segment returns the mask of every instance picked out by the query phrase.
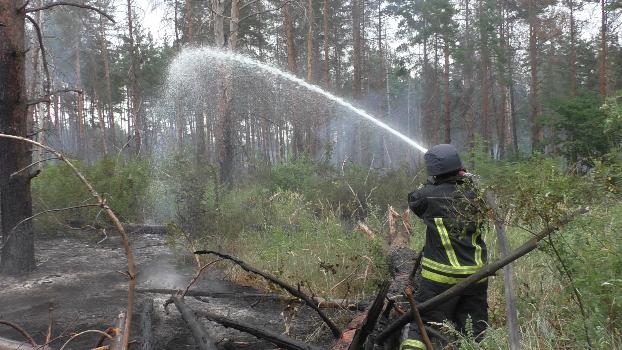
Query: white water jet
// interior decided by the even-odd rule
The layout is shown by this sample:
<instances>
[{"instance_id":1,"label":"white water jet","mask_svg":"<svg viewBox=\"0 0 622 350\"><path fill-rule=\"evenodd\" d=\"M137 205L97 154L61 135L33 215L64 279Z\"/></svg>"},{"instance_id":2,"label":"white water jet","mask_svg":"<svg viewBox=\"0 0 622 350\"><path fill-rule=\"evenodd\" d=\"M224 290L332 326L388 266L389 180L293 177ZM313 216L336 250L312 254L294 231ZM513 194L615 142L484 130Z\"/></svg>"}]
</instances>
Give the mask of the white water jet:
<instances>
[{"instance_id":1,"label":"white water jet","mask_svg":"<svg viewBox=\"0 0 622 350\"><path fill-rule=\"evenodd\" d=\"M330 100L348 109L394 135L403 141L424 153L428 150L415 141L374 117L364 110L356 107L342 98L334 95L318 86L309 83L289 73L270 65L240 54L209 47L203 47L201 48L192 48L184 49L180 55L176 57L170 69L169 73L175 76L186 74L184 63L189 59L194 61L206 58L212 58L216 60L235 62L250 67L254 67L268 73L285 79L325 97Z\"/></svg>"}]
</instances>

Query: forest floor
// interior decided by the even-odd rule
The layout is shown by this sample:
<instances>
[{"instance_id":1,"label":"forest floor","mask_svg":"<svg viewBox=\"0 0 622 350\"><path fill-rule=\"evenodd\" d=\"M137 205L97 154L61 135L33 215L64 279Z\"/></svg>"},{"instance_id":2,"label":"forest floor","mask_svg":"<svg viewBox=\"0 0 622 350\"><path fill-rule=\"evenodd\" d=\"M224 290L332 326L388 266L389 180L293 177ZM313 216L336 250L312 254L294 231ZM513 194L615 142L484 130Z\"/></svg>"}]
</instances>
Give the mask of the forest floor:
<instances>
[{"instance_id":1,"label":"forest floor","mask_svg":"<svg viewBox=\"0 0 622 350\"><path fill-rule=\"evenodd\" d=\"M52 344L54 349L59 348L72 334L89 329L103 330L114 324L116 316L126 307L127 293L127 283L124 276L116 271L126 271L126 260L117 238L110 235L105 241L98 242L101 238L86 232L78 231L55 237L45 237L37 239L37 270L25 277L0 277L0 318L20 325L32 334L39 343L43 343L48 325L48 304L53 303L53 337L61 337ZM269 300L235 299L234 294L240 292L257 292L224 280L222 270L212 269L204 274L191 289L233 293L231 298L203 298L207 303L187 297L186 302L192 308L204 308L222 315L282 333L285 329L282 313L286 305ZM184 262L170 250L164 236L149 234L131 236L138 272L137 289L158 288L184 289L196 271L193 265ZM138 340L138 318L144 299L153 297L156 314L154 329L156 349L194 349L194 341L184 322L174 306L170 304L168 316L164 311L163 304L169 296L162 294L138 293L134 320L132 340ZM277 347L241 332L224 328L218 324L201 320L220 349L276 349ZM302 307L290 323L290 336L319 345L328 345L330 337L312 310ZM86 335L73 341L68 349L90 349L97 343L98 335ZM18 340L19 334L3 326L0 330L0 336ZM137 342L129 348L139 348Z\"/></svg>"}]
</instances>

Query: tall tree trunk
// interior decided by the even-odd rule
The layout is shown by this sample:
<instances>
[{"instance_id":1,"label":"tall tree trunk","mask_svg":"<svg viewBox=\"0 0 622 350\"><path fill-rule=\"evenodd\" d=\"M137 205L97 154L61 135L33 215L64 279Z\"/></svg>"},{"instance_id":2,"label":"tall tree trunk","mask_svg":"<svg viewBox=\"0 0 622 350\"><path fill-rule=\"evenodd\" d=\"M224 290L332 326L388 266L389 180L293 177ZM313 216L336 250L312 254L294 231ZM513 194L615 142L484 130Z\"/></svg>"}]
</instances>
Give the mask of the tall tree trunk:
<instances>
[{"instance_id":1,"label":"tall tree trunk","mask_svg":"<svg viewBox=\"0 0 622 350\"><path fill-rule=\"evenodd\" d=\"M306 66L307 70L307 81L312 82L314 81L314 71L313 67L314 55L314 25L315 19L314 15L313 0L307 0L307 12L308 22L307 45L307 62Z\"/></svg>"},{"instance_id":2,"label":"tall tree trunk","mask_svg":"<svg viewBox=\"0 0 622 350\"><path fill-rule=\"evenodd\" d=\"M291 13L291 8L288 2L283 8L283 15L286 38L286 46L288 71L295 75L297 74L296 52L295 43L295 35L294 22ZM296 101L293 101L293 105L291 109L291 120L293 127L292 145L293 157L296 158L302 153L303 145L302 137L303 137L302 127L297 114Z\"/></svg>"},{"instance_id":3,"label":"tall tree trunk","mask_svg":"<svg viewBox=\"0 0 622 350\"><path fill-rule=\"evenodd\" d=\"M607 96L607 29L608 25L607 20L607 15L606 0L600 0L601 8L601 29L600 34L601 40L600 44L599 67L599 90L601 98L605 99Z\"/></svg>"},{"instance_id":4,"label":"tall tree trunk","mask_svg":"<svg viewBox=\"0 0 622 350\"><path fill-rule=\"evenodd\" d=\"M506 43L506 21L504 5L504 0L499 0L497 6L501 20L498 27L499 35L500 55L499 60L497 72L498 84L500 91L500 112L497 116L497 135L499 147L498 157L502 160L505 156L506 146L508 143L508 134L511 140L511 134L508 133L508 126L510 109L509 102L509 91L504 62L508 59L508 55Z\"/></svg>"},{"instance_id":5,"label":"tall tree trunk","mask_svg":"<svg viewBox=\"0 0 622 350\"><path fill-rule=\"evenodd\" d=\"M224 0L212 0L212 7L214 19L214 31L215 45L220 48L225 46L224 21L224 6L225 8Z\"/></svg>"},{"instance_id":6,"label":"tall tree trunk","mask_svg":"<svg viewBox=\"0 0 622 350\"><path fill-rule=\"evenodd\" d=\"M174 44L176 49L179 50L180 48L179 26L179 2L178 0L174 0L174 16L173 21L174 26L175 42Z\"/></svg>"},{"instance_id":7,"label":"tall tree trunk","mask_svg":"<svg viewBox=\"0 0 622 350\"><path fill-rule=\"evenodd\" d=\"M363 63L361 16L361 2L365 0L352 0L351 3L352 27L353 44L352 61L353 70L352 83L352 93L353 99L359 101L362 97L362 67ZM356 161L362 161L363 153L360 127L354 126L351 130L350 138L352 141L352 158Z\"/></svg>"},{"instance_id":8,"label":"tall tree trunk","mask_svg":"<svg viewBox=\"0 0 622 350\"><path fill-rule=\"evenodd\" d=\"M235 134L232 109L233 93L233 67L225 64L221 68L222 72L220 75L217 102L218 109L217 120L216 137L219 167L220 167L220 182L230 187L232 181L235 151L234 147ZM225 47L224 34L224 1L220 0L213 0L216 13L214 21L214 32L216 39L216 43L221 47ZM239 24L239 0L234 0L231 2L230 23L230 31L228 45L228 49L232 51L236 49Z\"/></svg>"},{"instance_id":9,"label":"tall tree trunk","mask_svg":"<svg viewBox=\"0 0 622 350\"><path fill-rule=\"evenodd\" d=\"M491 89L490 72L491 67L490 48L490 34L484 24L480 23L481 57L480 73L481 85L481 124L482 136L484 144L484 152L489 153L491 140L490 125L490 103L492 88ZM485 1L479 1L479 16L482 18L486 16Z\"/></svg>"},{"instance_id":10,"label":"tall tree trunk","mask_svg":"<svg viewBox=\"0 0 622 350\"><path fill-rule=\"evenodd\" d=\"M141 149L141 132L142 125L139 113L140 110L139 105L139 95L137 77L137 63L134 39L133 14L131 4L131 0L127 0L127 10L128 32L129 55L130 61L129 75L130 85L129 97L131 104L131 110L128 110L128 118L132 118L134 126L134 134L135 154L139 156Z\"/></svg>"},{"instance_id":11,"label":"tall tree trunk","mask_svg":"<svg viewBox=\"0 0 622 350\"><path fill-rule=\"evenodd\" d=\"M449 98L449 75L450 69L449 64L449 42L448 38L444 38L444 49L443 47L444 55L444 127L445 131L444 136L444 142L448 144L451 143L451 120Z\"/></svg>"},{"instance_id":12,"label":"tall tree trunk","mask_svg":"<svg viewBox=\"0 0 622 350\"><path fill-rule=\"evenodd\" d=\"M197 165L203 165L206 159L206 140L205 121L204 108L203 104L199 100L194 102L199 106L195 109L196 131L196 157Z\"/></svg>"},{"instance_id":13,"label":"tall tree trunk","mask_svg":"<svg viewBox=\"0 0 622 350\"><path fill-rule=\"evenodd\" d=\"M233 51L236 49L237 45L239 30L240 6L240 0L231 0L230 27L228 42L228 46L229 50Z\"/></svg>"},{"instance_id":14,"label":"tall tree trunk","mask_svg":"<svg viewBox=\"0 0 622 350\"><path fill-rule=\"evenodd\" d=\"M107 138L105 120L103 111L103 107L99 97L99 93L98 89L97 84L94 84L93 89L93 98L91 103L92 105L93 115L97 112L98 119L101 139L102 153L103 156L106 156L108 152ZM97 68L94 55L90 53L89 57L90 61L90 77L91 81L96 82L97 78L96 68Z\"/></svg>"},{"instance_id":15,"label":"tall tree trunk","mask_svg":"<svg viewBox=\"0 0 622 350\"><path fill-rule=\"evenodd\" d=\"M473 87L474 83L473 78L474 49L473 45L471 15L470 0L465 0L465 19L464 42L464 53L465 57L463 67L463 82L464 90L463 94L464 102L463 104L464 108L465 134L467 147L473 147L472 143L473 143L475 127L475 120L474 111L472 107Z\"/></svg>"},{"instance_id":16,"label":"tall tree trunk","mask_svg":"<svg viewBox=\"0 0 622 350\"><path fill-rule=\"evenodd\" d=\"M100 25L99 40L103 61L104 77L106 92L107 115L109 131L109 138L110 144L113 148L116 144L116 127L114 117L114 106L112 100L112 92L110 72L109 53L105 36L105 29L103 21L103 16L100 17Z\"/></svg>"},{"instance_id":17,"label":"tall tree trunk","mask_svg":"<svg viewBox=\"0 0 622 350\"><path fill-rule=\"evenodd\" d=\"M323 76L324 87L330 87L330 68L329 45L329 4L328 0L323 0L323 33L324 37L323 46L324 55Z\"/></svg>"},{"instance_id":18,"label":"tall tree trunk","mask_svg":"<svg viewBox=\"0 0 622 350\"><path fill-rule=\"evenodd\" d=\"M570 93L572 97L576 96L577 80L577 71L576 67L577 55L576 49L577 41L576 37L577 35L574 0L569 0L567 1L570 12L570 52L569 62L570 70Z\"/></svg>"},{"instance_id":19,"label":"tall tree trunk","mask_svg":"<svg viewBox=\"0 0 622 350\"><path fill-rule=\"evenodd\" d=\"M529 54L530 76L530 89L529 94L530 112L529 117L531 125L531 147L533 152L539 149L543 134L540 122L540 110L538 98L538 87L539 89L537 69L538 71L538 45L537 40L539 27L537 14L535 0L529 0L528 9L529 33Z\"/></svg>"},{"instance_id":20,"label":"tall tree trunk","mask_svg":"<svg viewBox=\"0 0 622 350\"><path fill-rule=\"evenodd\" d=\"M192 4L192 0L186 0L185 4L184 13L185 25L184 36L183 41L188 44L193 44L195 41L194 34L193 11Z\"/></svg>"},{"instance_id":21,"label":"tall tree trunk","mask_svg":"<svg viewBox=\"0 0 622 350\"><path fill-rule=\"evenodd\" d=\"M11 177L13 173L28 165L31 160L30 146L23 142L5 139L0 139L0 225L3 246L0 257L0 273L14 275L25 274L35 269L34 248L34 235L32 223L29 219L18 227L16 224L32 215L32 204L30 187L31 175L27 170ZM25 52L24 41L25 13L20 0L0 0L0 21L3 25L0 29L0 133L10 134L27 137L27 118L25 76Z\"/></svg>"},{"instance_id":22,"label":"tall tree trunk","mask_svg":"<svg viewBox=\"0 0 622 350\"><path fill-rule=\"evenodd\" d=\"M432 125L433 144L440 143L441 137L440 135L441 131L440 99L441 93L440 88L441 84L439 82L439 49L438 36L435 34L433 39L434 45L434 60L432 74L433 87L432 102L432 106L433 116L431 125Z\"/></svg>"},{"instance_id":23,"label":"tall tree trunk","mask_svg":"<svg viewBox=\"0 0 622 350\"><path fill-rule=\"evenodd\" d=\"M334 52L332 60L332 64L334 71L334 82L333 86L335 91L339 92L342 87L342 72L341 65L342 49L339 40L339 35L337 35L340 23L340 22L335 14L331 27L333 35L332 37ZM341 5L341 0L333 0L332 3L336 13Z\"/></svg>"},{"instance_id":24,"label":"tall tree trunk","mask_svg":"<svg viewBox=\"0 0 622 350\"><path fill-rule=\"evenodd\" d=\"M361 16L360 1L364 0L352 0L352 10L351 8L352 17L353 49L352 58L353 71L352 94L354 99L357 100L361 98L362 90L362 64L361 31L361 22L360 24Z\"/></svg>"},{"instance_id":25,"label":"tall tree trunk","mask_svg":"<svg viewBox=\"0 0 622 350\"><path fill-rule=\"evenodd\" d=\"M78 126L77 141L77 154L79 154L82 159L85 159L86 153L86 146L85 123L84 101L82 91L81 57L80 46L81 37L79 32L76 33L75 52L75 59L74 63L75 73L75 88L79 91L76 95L77 111L77 122Z\"/></svg>"},{"instance_id":26,"label":"tall tree trunk","mask_svg":"<svg viewBox=\"0 0 622 350\"><path fill-rule=\"evenodd\" d=\"M287 2L283 8L284 25L286 37L287 64L289 70L292 74L296 74L297 69L296 64L295 34L294 31L293 20L291 15L291 11L290 4Z\"/></svg>"}]
</instances>

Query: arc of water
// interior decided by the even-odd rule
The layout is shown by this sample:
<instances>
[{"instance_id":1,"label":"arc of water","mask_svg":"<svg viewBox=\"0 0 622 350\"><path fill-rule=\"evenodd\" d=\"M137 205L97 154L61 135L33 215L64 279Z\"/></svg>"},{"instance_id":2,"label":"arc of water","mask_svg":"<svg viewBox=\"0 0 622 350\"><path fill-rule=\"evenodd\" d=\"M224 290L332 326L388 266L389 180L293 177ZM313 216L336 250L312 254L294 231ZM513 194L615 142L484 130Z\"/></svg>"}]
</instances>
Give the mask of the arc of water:
<instances>
[{"instance_id":1,"label":"arc of water","mask_svg":"<svg viewBox=\"0 0 622 350\"><path fill-rule=\"evenodd\" d=\"M223 50L207 47L191 49L181 55L192 54L194 50L216 59L233 61L248 66L252 66L295 83L311 91L323 96L332 101L350 110L376 125L384 129L413 147L424 153L428 152L426 148L410 138L396 130L380 120L374 117L364 110L356 107L342 98L332 94L318 86L307 82L297 77L290 73L281 70L268 64L258 61L246 56Z\"/></svg>"}]
</instances>

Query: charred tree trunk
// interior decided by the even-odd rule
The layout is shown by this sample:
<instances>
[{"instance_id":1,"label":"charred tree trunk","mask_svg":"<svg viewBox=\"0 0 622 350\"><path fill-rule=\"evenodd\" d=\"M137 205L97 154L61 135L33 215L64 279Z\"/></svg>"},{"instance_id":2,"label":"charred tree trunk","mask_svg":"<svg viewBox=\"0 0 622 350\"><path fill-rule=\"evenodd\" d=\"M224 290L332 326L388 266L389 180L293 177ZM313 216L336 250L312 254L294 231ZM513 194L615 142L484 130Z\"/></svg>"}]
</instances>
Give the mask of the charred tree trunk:
<instances>
[{"instance_id":1,"label":"charred tree trunk","mask_svg":"<svg viewBox=\"0 0 622 350\"><path fill-rule=\"evenodd\" d=\"M28 172L21 172L14 176L10 175L28 165L31 160L30 146L25 143L0 138L0 232L2 232L2 248L0 264L0 273L12 275L26 274L35 268L34 249L34 235L31 221L26 222L13 229L17 223L32 215L32 204L30 188L31 177ZM24 29L25 13L21 2L16 0L0 0L0 21L3 25L0 29L0 133L4 133L26 137L27 133L27 110L26 106Z\"/></svg>"}]
</instances>

